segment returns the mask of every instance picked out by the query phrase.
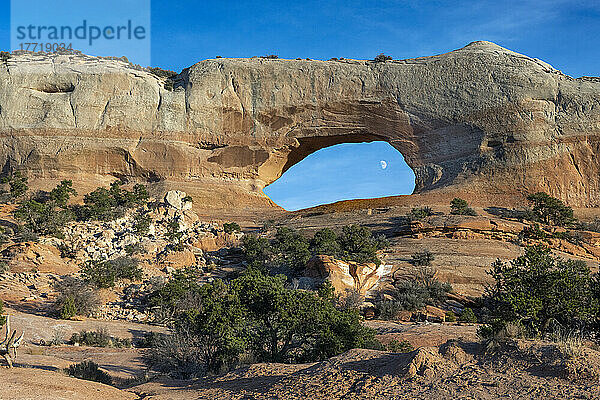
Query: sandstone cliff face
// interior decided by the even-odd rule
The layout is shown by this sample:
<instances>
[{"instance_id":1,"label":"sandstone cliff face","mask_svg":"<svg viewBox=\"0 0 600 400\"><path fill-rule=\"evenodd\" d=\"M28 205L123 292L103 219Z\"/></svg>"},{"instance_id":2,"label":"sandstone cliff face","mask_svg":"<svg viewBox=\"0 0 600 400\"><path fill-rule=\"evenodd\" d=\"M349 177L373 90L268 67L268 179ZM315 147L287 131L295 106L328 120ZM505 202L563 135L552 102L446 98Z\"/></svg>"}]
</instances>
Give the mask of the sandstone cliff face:
<instances>
[{"instance_id":1,"label":"sandstone cliff face","mask_svg":"<svg viewBox=\"0 0 600 400\"><path fill-rule=\"evenodd\" d=\"M570 78L542 62L510 51L488 42L475 42L459 50L436 56L379 63L352 60L328 61L243 59L205 60L185 70L177 77L174 91L166 90L162 79L120 61L77 55L16 54L0 65L0 162L5 170L17 168L27 169L29 176L44 181L66 178L91 186L122 176L151 181L163 181L167 187L180 187L193 195L197 206L221 208L246 206L252 209L273 205L262 193L262 188L277 179L285 170L319 148L345 142L386 140L399 150L416 173L416 192L441 191L473 191L490 200L501 194L520 196L541 189L576 206L600 206L599 186L600 78Z\"/></svg>"}]
</instances>

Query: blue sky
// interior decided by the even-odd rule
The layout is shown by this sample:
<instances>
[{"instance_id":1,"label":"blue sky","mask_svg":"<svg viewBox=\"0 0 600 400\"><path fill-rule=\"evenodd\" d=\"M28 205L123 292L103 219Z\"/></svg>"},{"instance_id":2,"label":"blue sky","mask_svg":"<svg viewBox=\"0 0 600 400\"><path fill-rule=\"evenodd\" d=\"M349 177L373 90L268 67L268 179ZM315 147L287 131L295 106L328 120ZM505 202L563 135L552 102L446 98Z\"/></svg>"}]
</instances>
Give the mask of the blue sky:
<instances>
[{"instance_id":1,"label":"blue sky","mask_svg":"<svg viewBox=\"0 0 600 400\"><path fill-rule=\"evenodd\" d=\"M600 76L600 54L597 43L600 32L600 1L581 0L461 1L412 0L408 1L377 0L289 1L203 1L163 0L151 2L151 65L178 71L201 60L219 55L225 57L249 57L257 55L276 54L284 58L307 57L317 59L336 57L368 59L383 51L397 59L443 53L463 46L474 40L488 40L515 51L544 60L570 76ZM309 178L311 168L292 168L287 173L299 176L281 177L289 183L278 182L266 191L279 204L291 204L296 207L345 198L374 196L373 187L387 187L402 194L410 174L395 161L385 170L372 169L370 162L388 157L386 146L355 146L345 145L327 150L342 149L328 157L327 167L319 153L306 159L302 163L316 162L312 169L321 172ZM0 0L0 48L10 49L10 4L8 0ZM94 3L103 5L101 12L90 9L88 14L124 18L128 3L144 0L119 0L120 7L107 6L105 1ZM61 4L89 2L50 0L56 15L68 13L70 8ZM347 168L351 160L364 160L365 168L356 170ZM22 4L30 0L13 0Z\"/></svg>"}]
</instances>

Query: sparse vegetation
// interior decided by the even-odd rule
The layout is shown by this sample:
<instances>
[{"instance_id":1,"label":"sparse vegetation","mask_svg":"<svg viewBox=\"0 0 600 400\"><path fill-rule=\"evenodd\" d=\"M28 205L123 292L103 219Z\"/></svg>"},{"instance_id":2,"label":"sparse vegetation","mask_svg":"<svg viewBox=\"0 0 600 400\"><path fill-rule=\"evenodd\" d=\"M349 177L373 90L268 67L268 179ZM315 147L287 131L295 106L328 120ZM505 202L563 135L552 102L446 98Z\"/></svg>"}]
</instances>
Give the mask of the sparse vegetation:
<instances>
[{"instance_id":1,"label":"sparse vegetation","mask_svg":"<svg viewBox=\"0 0 600 400\"><path fill-rule=\"evenodd\" d=\"M27 192L28 188L28 180L26 176L22 175L20 171L17 171L5 177L0 180L0 183L7 185L9 190L3 189L0 193L3 197L3 201L14 201L19 198L23 196Z\"/></svg>"},{"instance_id":2,"label":"sparse vegetation","mask_svg":"<svg viewBox=\"0 0 600 400\"><path fill-rule=\"evenodd\" d=\"M98 288L112 288L118 280L139 280L142 276L142 271L137 260L130 257L119 257L112 260L105 260L101 261L91 260L87 261L81 268L81 272L86 281Z\"/></svg>"},{"instance_id":3,"label":"sparse vegetation","mask_svg":"<svg viewBox=\"0 0 600 400\"><path fill-rule=\"evenodd\" d=\"M459 198L455 198L450 202L451 208L451 214L460 215L465 215L476 216L477 214L474 209L470 208L467 201L463 199Z\"/></svg>"},{"instance_id":4,"label":"sparse vegetation","mask_svg":"<svg viewBox=\"0 0 600 400\"><path fill-rule=\"evenodd\" d=\"M262 56L259 58L266 59L278 59L278 55L270 54L272 55L268 55Z\"/></svg>"},{"instance_id":5,"label":"sparse vegetation","mask_svg":"<svg viewBox=\"0 0 600 400\"><path fill-rule=\"evenodd\" d=\"M4 304L3 302L0 298L0 328L2 328L6 322L6 318L4 315L4 308L3 310Z\"/></svg>"},{"instance_id":6,"label":"sparse vegetation","mask_svg":"<svg viewBox=\"0 0 600 400\"><path fill-rule=\"evenodd\" d=\"M445 315L445 321L448 322L456 322L457 319L455 314L454 312L450 310L451 311L447 311Z\"/></svg>"},{"instance_id":7,"label":"sparse vegetation","mask_svg":"<svg viewBox=\"0 0 600 400\"><path fill-rule=\"evenodd\" d=\"M394 339L385 346L387 351L398 353L405 353L410 352L414 350L414 348L411 343L406 340L399 341L395 339Z\"/></svg>"},{"instance_id":8,"label":"sparse vegetation","mask_svg":"<svg viewBox=\"0 0 600 400\"><path fill-rule=\"evenodd\" d=\"M432 262L436 259L435 258L434 254L430 251L426 249L426 250L421 251L416 253L411 256L411 261L409 262L415 266L431 266Z\"/></svg>"},{"instance_id":9,"label":"sparse vegetation","mask_svg":"<svg viewBox=\"0 0 600 400\"><path fill-rule=\"evenodd\" d=\"M373 61L376 62L384 62L389 61L394 59L390 56L380 53L375 57Z\"/></svg>"},{"instance_id":10,"label":"sparse vegetation","mask_svg":"<svg viewBox=\"0 0 600 400\"><path fill-rule=\"evenodd\" d=\"M91 361L84 361L77 364L73 364L64 370L68 375L76 378L103 383L108 385L112 384L112 379L109 374L104 371L100 370L97 364Z\"/></svg>"},{"instance_id":11,"label":"sparse vegetation","mask_svg":"<svg viewBox=\"0 0 600 400\"><path fill-rule=\"evenodd\" d=\"M122 339L111 336L105 328L99 328L94 331L83 331L73 334L70 339L71 343L85 346L96 347L104 347L127 348L132 347L132 341L129 339Z\"/></svg>"},{"instance_id":12,"label":"sparse vegetation","mask_svg":"<svg viewBox=\"0 0 600 400\"><path fill-rule=\"evenodd\" d=\"M422 207L414 208L413 207L408 215L409 218L413 220L421 220L429 216L433 215L433 211L430 207L426 206Z\"/></svg>"},{"instance_id":13,"label":"sparse vegetation","mask_svg":"<svg viewBox=\"0 0 600 400\"><path fill-rule=\"evenodd\" d=\"M477 318L471 308L468 307L463 310L459 317L459 321L461 322L470 323L475 323L477 322Z\"/></svg>"},{"instance_id":14,"label":"sparse vegetation","mask_svg":"<svg viewBox=\"0 0 600 400\"><path fill-rule=\"evenodd\" d=\"M422 308L426 305L438 305L444 302L448 293L452 291L452 286L448 283L441 282L435 277L436 273L436 269L426 266L422 266L416 268L411 279L406 279L398 281L394 284L394 289L392 292L393 300L381 300L376 303L381 319L393 319L397 316L398 312L403 310L414 311Z\"/></svg>"},{"instance_id":15,"label":"sparse vegetation","mask_svg":"<svg viewBox=\"0 0 600 400\"><path fill-rule=\"evenodd\" d=\"M224 232L228 234L241 231L241 228L238 223L232 222L228 223L225 223L223 224Z\"/></svg>"},{"instance_id":16,"label":"sparse vegetation","mask_svg":"<svg viewBox=\"0 0 600 400\"><path fill-rule=\"evenodd\" d=\"M97 309L99 303L99 299L95 290L84 282L74 277L66 277L62 280L55 284L54 288L58 293L54 306L54 310L58 317L62 319L69 319L77 315L88 316Z\"/></svg>"},{"instance_id":17,"label":"sparse vegetation","mask_svg":"<svg viewBox=\"0 0 600 400\"><path fill-rule=\"evenodd\" d=\"M177 219L173 219L168 222L165 235L171 246L171 251L184 251L184 245L183 240L184 232L180 230L180 224Z\"/></svg>"}]
</instances>

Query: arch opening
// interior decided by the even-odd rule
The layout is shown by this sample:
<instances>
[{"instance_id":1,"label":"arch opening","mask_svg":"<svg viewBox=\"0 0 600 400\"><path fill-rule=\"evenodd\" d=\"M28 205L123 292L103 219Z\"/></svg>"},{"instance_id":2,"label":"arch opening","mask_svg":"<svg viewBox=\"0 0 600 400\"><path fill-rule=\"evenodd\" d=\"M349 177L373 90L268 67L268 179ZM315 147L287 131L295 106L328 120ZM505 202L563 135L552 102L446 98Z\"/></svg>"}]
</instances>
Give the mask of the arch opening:
<instances>
[{"instance_id":1,"label":"arch opening","mask_svg":"<svg viewBox=\"0 0 600 400\"><path fill-rule=\"evenodd\" d=\"M386 141L359 142L354 142L337 144L315 150L309 154L299 155L299 160L290 158L281 176L262 190L274 202L288 211L293 211L338 201L412 194L415 189L415 173L405 161L403 155Z\"/></svg>"}]
</instances>

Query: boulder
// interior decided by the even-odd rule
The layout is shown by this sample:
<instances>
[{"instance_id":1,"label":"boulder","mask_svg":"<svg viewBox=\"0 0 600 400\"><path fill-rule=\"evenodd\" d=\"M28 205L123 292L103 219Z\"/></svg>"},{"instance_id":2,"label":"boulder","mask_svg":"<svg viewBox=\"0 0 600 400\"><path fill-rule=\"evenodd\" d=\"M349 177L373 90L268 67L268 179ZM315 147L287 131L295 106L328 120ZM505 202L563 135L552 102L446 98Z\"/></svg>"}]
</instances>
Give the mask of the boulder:
<instances>
[{"instance_id":1,"label":"boulder","mask_svg":"<svg viewBox=\"0 0 600 400\"><path fill-rule=\"evenodd\" d=\"M185 192L178 190L171 190L166 193L164 199L165 204L177 210L188 210L192 208L192 201L184 201L187 195Z\"/></svg>"},{"instance_id":2,"label":"boulder","mask_svg":"<svg viewBox=\"0 0 600 400\"><path fill-rule=\"evenodd\" d=\"M335 289L337 293L344 294L349 290L358 292L364 296L370 290L376 286L381 277L385 275L386 269L383 265L377 266L373 263L361 264L354 262L348 262L336 259L330 256L324 255L316 255L308 261L305 271L305 276L316 279L325 280L329 281Z\"/></svg>"}]
</instances>

